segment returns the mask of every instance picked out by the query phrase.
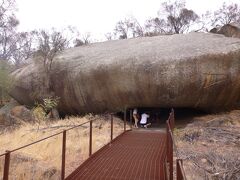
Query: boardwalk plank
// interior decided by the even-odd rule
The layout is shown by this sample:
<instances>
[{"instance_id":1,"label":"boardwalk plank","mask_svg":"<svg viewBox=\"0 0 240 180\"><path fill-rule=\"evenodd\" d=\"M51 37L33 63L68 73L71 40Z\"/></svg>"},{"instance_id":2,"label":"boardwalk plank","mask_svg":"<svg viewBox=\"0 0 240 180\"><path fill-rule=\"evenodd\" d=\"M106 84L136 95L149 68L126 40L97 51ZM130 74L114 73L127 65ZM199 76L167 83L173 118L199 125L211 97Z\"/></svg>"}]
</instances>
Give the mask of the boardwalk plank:
<instances>
[{"instance_id":1,"label":"boardwalk plank","mask_svg":"<svg viewBox=\"0 0 240 180\"><path fill-rule=\"evenodd\" d=\"M110 145L105 146L101 151L78 167L75 171L66 178L68 180L84 179L85 180L96 180L100 179L105 180L164 180L164 171L163 167L164 159L166 152L166 140L165 133L158 131L148 131L131 131L127 132L118 138Z\"/></svg>"}]
</instances>

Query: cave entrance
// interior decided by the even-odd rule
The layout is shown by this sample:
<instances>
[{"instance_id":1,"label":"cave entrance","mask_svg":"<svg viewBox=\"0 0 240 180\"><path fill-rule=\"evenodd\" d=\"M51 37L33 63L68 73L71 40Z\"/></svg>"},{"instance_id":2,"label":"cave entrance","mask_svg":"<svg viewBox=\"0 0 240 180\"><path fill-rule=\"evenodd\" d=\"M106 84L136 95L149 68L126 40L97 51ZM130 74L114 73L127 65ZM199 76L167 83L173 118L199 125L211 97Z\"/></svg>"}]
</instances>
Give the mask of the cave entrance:
<instances>
[{"instance_id":1,"label":"cave entrance","mask_svg":"<svg viewBox=\"0 0 240 180\"><path fill-rule=\"evenodd\" d=\"M155 128L164 128L170 112L171 112L171 108L151 107L136 107L137 109L139 122L138 120L138 125L140 128L140 124L139 123L141 119L141 115L144 113L145 113L149 114L148 123L151 123L151 125L147 127L150 129ZM191 108L174 108L175 116L175 125L179 127L184 126L189 123L193 121L194 117L205 115L207 114L206 112L199 110ZM130 108L126 110L126 118L127 122L133 125L134 125L134 118L133 118L131 113L132 113L134 108ZM124 120L124 112L120 112L116 114L123 120Z\"/></svg>"}]
</instances>

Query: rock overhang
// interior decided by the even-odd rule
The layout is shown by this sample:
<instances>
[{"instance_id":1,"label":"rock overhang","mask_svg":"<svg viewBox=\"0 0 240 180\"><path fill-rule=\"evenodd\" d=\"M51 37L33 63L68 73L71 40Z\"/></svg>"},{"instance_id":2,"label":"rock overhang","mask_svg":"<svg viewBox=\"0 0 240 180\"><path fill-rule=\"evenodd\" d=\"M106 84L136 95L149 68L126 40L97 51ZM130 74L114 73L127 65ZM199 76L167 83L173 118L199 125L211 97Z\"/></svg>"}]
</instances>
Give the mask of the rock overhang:
<instances>
[{"instance_id":1,"label":"rock overhang","mask_svg":"<svg viewBox=\"0 0 240 180\"><path fill-rule=\"evenodd\" d=\"M240 83L240 39L234 38L227 38L222 35L206 33L191 33L189 34L139 38L90 44L89 46L74 48L64 51L54 58L52 68L51 77L53 90L56 96L61 97L61 102L59 106L60 111L67 113L80 113L93 112L116 111L125 107L153 106L162 107L190 107L209 110L231 108L235 106L239 101ZM38 91L39 85L37 81L42 81L40 64L31 64L17 72L13 73L16 78L16 87L26 88L26 92ZM30 96L26 102L19 97L25 94L23 90L17 93L12 90L12 96L23 104L35 101Z\"/></svg>"}]
</instances>

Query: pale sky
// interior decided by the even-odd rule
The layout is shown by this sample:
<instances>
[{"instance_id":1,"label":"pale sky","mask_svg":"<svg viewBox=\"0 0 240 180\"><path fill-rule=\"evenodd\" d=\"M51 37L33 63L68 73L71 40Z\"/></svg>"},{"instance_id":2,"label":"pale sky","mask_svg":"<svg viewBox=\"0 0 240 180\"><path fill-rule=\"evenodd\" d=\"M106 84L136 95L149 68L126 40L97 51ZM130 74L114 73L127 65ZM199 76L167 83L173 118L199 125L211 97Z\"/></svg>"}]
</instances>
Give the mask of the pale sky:
<instances>
[{"instance_id":1,"label":"pale sky","mask_svg":"<svg viewBox=\"0 0 240 180\"><path fill-rule=\"evenodd\" d=\"M22 31L29 31L35 29L49 29L53 27L61 29L70 25L76 27L81 33L90 32L95 37L99 39L104 39L104 34L108 32L112 32L117 21L123 19L127 16L135 16L141 24L144 24L145 20L150 17L156 17L161 4L165 0L17 0L18 10L17 16L20 21L19 29ZM187 8L193 9L197 13L201 14L208 10L215 10L219 8L224 1L228 3L235 2L240 3L239 0L185 0Z\"/></svg>"}]
</instances>

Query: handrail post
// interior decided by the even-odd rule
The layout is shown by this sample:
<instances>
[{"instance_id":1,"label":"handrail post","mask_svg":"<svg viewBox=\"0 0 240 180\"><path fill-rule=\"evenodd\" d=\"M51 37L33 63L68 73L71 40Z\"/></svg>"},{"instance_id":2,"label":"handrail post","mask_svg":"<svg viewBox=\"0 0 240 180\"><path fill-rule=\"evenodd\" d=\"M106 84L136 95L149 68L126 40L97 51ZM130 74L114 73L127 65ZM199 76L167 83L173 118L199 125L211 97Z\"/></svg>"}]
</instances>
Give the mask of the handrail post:
<instances>
[{"instance_id":1,"label":"handrail post","mask_svg":"<svg viewBox=\"0 0 240 180\"><path fill-rule=\"evenodd\" d=\"M89 141L89 158L92 154L92 119L90 122L90 128Z\"/></svg>"},{"instance_id":2,"label":"handrail post","mask_svg":"<svg viewBox=\"0 0 240 180\"><path fill-rule=\"evenodd\" d=\"M170 169L169 167L170 171L170 180L173 180L173 142L172 138L168 138L170 139L170 144L169 142L170 146L169 151L170 149L169 155L170 153L169 157L170 157L169 161Z\"/></svg>"},{"instance_id":3,"label":"handrail post","mask_svg":"<svg viewBox=\"0 0 240 180\"><path fill-rule=\"evenodd\" d=\"M10 151L6 151L5 158L4 167L3 180L8 180L9 176L9 172L10 160L10 154L11 152Z\"/></svg>"},{"instance_id":4,"label":"handrail post","mask_svg":"<svg viewBox=\"0 0 240 180\"><path fill-rule=\"evenodd\" d=\"M130 125L132 131L133 118L133 110L131 108L130 113Z\"/></svg>"},{"instance_id":5,"label":"handrail post","mask_svg":"<svg viewBox=\"0 0 240 180\"><path fill-rule=\"evenodd\" d=\"M168 121L166 121L166 141L167 153L167 157L168 157L169 147L169 132ZM168 158L167 159L168 162Z\"/></svg>"},{"instance_id":6,"label":"handrail post","mask_svg":"<svg viewBox=\"0 0 240 180\"><path fill-rule=\"evenodd\" d=\"M169 173L170 167L170 162L169 164L170 160L170 147L169 149L170 145L170 141L169 143L170 139L169 134L169 127L168 123L169 125L169 120L167 120L166 123L166 138L167 144L166 142L167 153L166 151L167 155L167 160L166 158L168 165L167 163L168 167L167 165L168 172L168 176L170 172Z\"/></svg>"},{"instance_id":7,"label":"handrail post","mask_svg":"<svg viewBox=\"0 0 240 180\"><path fill-rule=\"evenodd\" d=\"M168 122L170 126L170 130L172 130L172 112L170 112L169 115Z\"/></svg>"},{"instance_id":8,"label":"handrail post","mask_svg":"<svg viewBox=\"0 0 240 180\"><path fill-rule=\"evenodd\" d=\"M173 107L171 111L172 116L171 120L172 119L171 121L173 122L171 123L172 131L175 127L175 115Z\"/></svg>"},{"instance_id":9,"label":"handrail post","mask_svg":"<svg viewBox=\"0 0 240 180\"><path fill-rule=\"evenodd\" d=\"M183 162L182 159L177 159L176 162L177 174L176 172L177 180L184 180L180 165L180 162L182 166Z\"/></svg>"},{"instance_id":10,"label":"handrail post","mask_svg":"<svg viewBox=\"0 0 240 180\"><path fill-rule=\"evenodd\" d=\"M127 109L125 107L124 114L124 133L126 130L126 125L127 113Z\"/></svg>"},{"instance_id":11,"label":"handrail post","mask_svg":"<svg viewBox=\"0 0 240 180\"><path fill-rule=\"evenodd\" d=\"M170 131L171 131L170 119L168 119L166 124L167 128L166 126L167 131L166 129L167 133L166 131L167 135L167 161L169 165L169 179L172 180L173 180L173 141L171 137Z\"/></svg>"},{"instance_id":12,"label":"handrail post","mask_svg":"<svg viewBox=\"0 0 240 180\"><path fill-rule=\"evenodd\" d=\"M111 114L111 142L113 139L113 114Z\"/></svg>"},{"instance_id":13,"label":"handrail post","mask_svg":"<svg viewBox=\"0 0 240 180\"><path fill-rule=\"evenodd\" d=\"M62 147L62 160L61 175L61 179L64 180L65 178L65 166L66 152L66 130L63 131Z\"/></svg>"}]
</instances>

